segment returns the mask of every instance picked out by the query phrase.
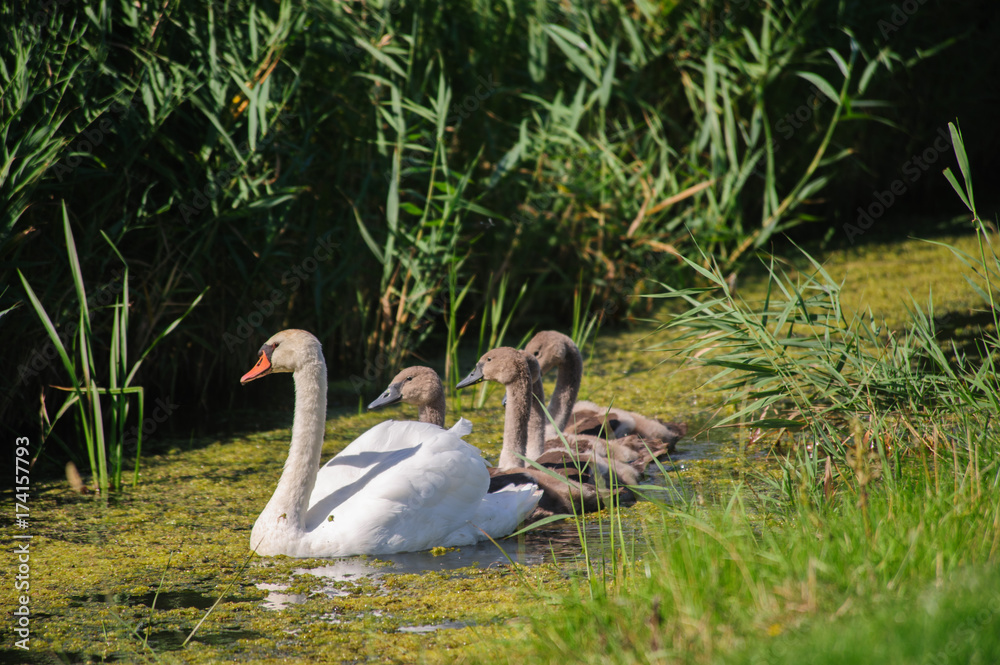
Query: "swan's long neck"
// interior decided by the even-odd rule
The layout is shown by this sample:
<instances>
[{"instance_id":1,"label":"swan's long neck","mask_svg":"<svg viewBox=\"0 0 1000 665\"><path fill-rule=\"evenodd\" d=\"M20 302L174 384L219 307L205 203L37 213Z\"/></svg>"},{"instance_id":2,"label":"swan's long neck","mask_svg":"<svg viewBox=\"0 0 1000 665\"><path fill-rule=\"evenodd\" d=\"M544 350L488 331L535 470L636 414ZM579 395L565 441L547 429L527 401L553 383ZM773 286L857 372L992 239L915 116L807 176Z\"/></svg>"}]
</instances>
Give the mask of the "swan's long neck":
<instances>
[{"instance_id":1,"label":"swan's long neck","mask_svg":"<svg viewBox=\"0 0 1000 665\"><path fill-rule=\"evenodd\" d=\"M583 369L582 356L578 350L570 347L566 347L562 363L558 366L557 379L549 405L549 411L558 429L563 430L568 422L577 398L582 378Z\"/></svg>"},{"instance_id":2,"label":"swan's long neck","mask_svg":"<svg viewBox=\"0 0 1000 665\"><path fill-rule=\"evenodd\" d=\"M418 419L422 422L435 424L444 428L446 404L443 388L435 394L433 399L429 402L420 406Z\"/></svg>"},{"instance_id":3,"label":"swan's long neck","mask_svg":"<svg viewBox=\"0 0 1000 665\"><path fill-rule=\"evenodd\" d=\"M515 381L506 384L507 398L502 449L499 460L499 468L504 469L526 466L524 462L518 455L527 456L527 442L529 418L531 413L530 402L531 397L530 376L525 365L523 373L519 371Z\"/></svg>"},{"instance_id":4,"label":"swan's long neck","mask_svg":"<svg viewBox=\"0 0 1000 665\"><path fill-rule=\"evenodd\" d=\"M315 484L321 454L325 428L327 396L327 373L325 363L320 361L298 369L293 375L296 395L290 450L283 471L273 495L259 518L257 523L270 524L272 528L286 529L299 533L305 532L305 517L309 499Z\"/></svg>"}]
</instances>

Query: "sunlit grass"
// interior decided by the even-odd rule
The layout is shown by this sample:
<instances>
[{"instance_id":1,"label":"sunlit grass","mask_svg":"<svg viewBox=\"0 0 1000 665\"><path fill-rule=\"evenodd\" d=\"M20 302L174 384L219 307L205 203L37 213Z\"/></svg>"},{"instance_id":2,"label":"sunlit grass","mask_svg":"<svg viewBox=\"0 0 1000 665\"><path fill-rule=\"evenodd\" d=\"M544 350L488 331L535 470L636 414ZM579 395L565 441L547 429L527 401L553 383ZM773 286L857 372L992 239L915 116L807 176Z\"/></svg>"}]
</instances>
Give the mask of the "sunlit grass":
<instances>
[{"instance_id":1,"label":"sunlit grass","mask_svg":"<svg viewBox=\"0 0 1000 665\"><path fill-rule=\"evenodd\" d=\"M1000 654L1000 581L995 570L1000 547L1000 449L997 356L995 293L1000 267L989 230L977 215L961 134L951 128L964 183L947 173L978 227L974 253L936 244L975 275L968 284L980 299L988 321L969 350L947 347L936 334L933 299L925 311L910 299L905 327L895 331L843 308L840 284L807 253L808 271L792 275L769 262L761 302L739 299L721 272L687 261L710 286L704 289L665 289L690 307L665 324L666 346L685 359L712 367L726 383L718 394L731 409L723 419L755 430L754 450L776 444L773 461L736 482L721 500L696 495L680 507L664 506L659 518L650 516L653 547L614 571L610 585L604 577L596 595L594 571L563 598L559 612L535 614L522 643L506 654L507 662L683 663L830 662L944 663L993 662Z\"/></svg>"},{"instance_id":2,"label":"sunlit grass","mask_svg":"<svg viewBox=\"0 0 1000 665\"><path fill-rule=\"evenodd\" d=\"M664 511L660 542L621 574L607 594L594 596L580 589L562 599L560 612L536 614L522 644L508 653L506 662L580 662L605 663L686 662L755 662L754 654L782 654L781 662L800 662L803 653L787 646L794 643L809 651L821 645L831 653L884 653L878 631L862 631L864 637L835 639L825 627L828 618L843 617L841 624L860 625L877 620L893 632L892 644L911 644L890 662L900 663L929 637L918 628L934 620L943 624L932 635L968 629L968 617L978 615L984 631L1000 622L991 605L998 583L992 570L1000 534L1000 509L995 464L976 475L971 468L957 468L935 488L935 479L915 463L906 472L905 486L894 492L873 492L864 510L858 493L845 489L825 505L783 509L776 506L756 506L736 487L732 501L722 509L693 507ZM968 579L984 578L989 583L979 601L960 601L964 612L949 616L931 600L913 606L923 591L956 601L964 596ZM981 639L976 648L981 657L996 653L996 637ZM905 611L907 620L885 624L884 617L893 617ZM839 662L828 653L820 662ZM967 662L948 658L940 662Z\"/></svg>"}]
</instances>

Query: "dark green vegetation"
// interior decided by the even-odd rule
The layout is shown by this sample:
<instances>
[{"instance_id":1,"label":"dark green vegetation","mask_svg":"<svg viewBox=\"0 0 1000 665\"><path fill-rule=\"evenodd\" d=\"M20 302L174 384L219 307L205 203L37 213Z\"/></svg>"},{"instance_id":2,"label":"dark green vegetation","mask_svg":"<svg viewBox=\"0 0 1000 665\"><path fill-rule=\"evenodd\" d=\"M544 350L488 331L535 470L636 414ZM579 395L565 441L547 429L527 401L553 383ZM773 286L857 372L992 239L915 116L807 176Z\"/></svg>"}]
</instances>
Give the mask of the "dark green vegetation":
<instances>
[{"instance_id":1,"label":"dark green vegetation","mask_svg":"<svg viewBox=\"0 0 1000 665\"><path fill-rule=\"evenodd\" d=\"M225 423L218 414L251 401L233 383L264 338L284 326L308 328L322 339L335 376L345 380L344 404L351 406L414 352L434 358L443 339L475 338L506 277L509 303L527 285L512 328L566 324L578 284L584 313L615 321L647 310L648 302L634 297L657 279L686 285L693 277L673 252L700 257L694 242L732 269L795 226L807 237L857 241L842 228L906 171L928 149L937 164L948 153L933 148L947 122L960 113L977 163L996 153L994 2L917 3L918 11L898 15L895 3L772 2L550 3L376 2L227 0L153 3L106 0L97 3L19 2L3 4L1 106L4 155L0 172L0 326L2 389L0 420L7 435L40 434L39 397L52 420L71 380L29 307L18 270L32 287L83 375L78 345L92 346L94 384L109 389L116 313L126 264L130 273L126 369L201 295L205 296L184 322L152 352L130 385L143 387L150 410L162 399L172 412L143 430L131 402L125 455L133 454L136 426L151 446L166 433L204 432ZM64 248L63 205L74 231L90 308L88 341L74 335L81 314ZM927 203L943 184L923 156L917 179L892 210L951 208ZM70 454L86 467L72 415L53 429L54 469ZM866 234L885 234L892 225L882 217Z\"/></svg>"},{"instance_id":2,"label":"dark green vegetation","mask_svg":"<svg viewBox=\"0 0 1000 665\"><path fill-rule=\"evenodd\" d=\"M261 0L56 2L3 4L0 50L0 374L0 420L6 437L27 436L36 461L31 478L33 646L71 660L411 661L420 649L428 662L802 662L993 662L999 659L996 561L1000 539L995 235L986 201L972 197L970 163L984 194L996 179L998 31L996 2L857 2L466 3ZM622 547L587 564L475 570L339 582L336 595L290 560L247 560L246 536L281 467L289 433L205 436L206 431L258 431L284 425L292 390L277 378L268 391L236 387L260 342L280 327L307 327L323 340L334 383L327 458L384 414L349 416L401 362L440 358L449 377L479 349L537 326L583 331L593 323L635 322L648 315L663 325L601 332L582 395L688 421L696 435L666 477L682 499L662 508L648 502L618 513L627 534L642 533L652 549ZM500 445L500 411L494 395L478 410L475 395L450 405L477 421L473 442L494 457ZM909 213L963 213L955 190L976 218L944 226L952 249L903 238L931 226ZM280 613L262 608L259 582L287 585L307 601ZM101 494L76 494L54 479L72 458ZM463 626L421 635L397 629L442 623ZM139 460L139 486L111 492ZM788 235L823 259L818 264L785 240ZM946 127L958 115L969 146Z\"/></svg>"}]
</instances>

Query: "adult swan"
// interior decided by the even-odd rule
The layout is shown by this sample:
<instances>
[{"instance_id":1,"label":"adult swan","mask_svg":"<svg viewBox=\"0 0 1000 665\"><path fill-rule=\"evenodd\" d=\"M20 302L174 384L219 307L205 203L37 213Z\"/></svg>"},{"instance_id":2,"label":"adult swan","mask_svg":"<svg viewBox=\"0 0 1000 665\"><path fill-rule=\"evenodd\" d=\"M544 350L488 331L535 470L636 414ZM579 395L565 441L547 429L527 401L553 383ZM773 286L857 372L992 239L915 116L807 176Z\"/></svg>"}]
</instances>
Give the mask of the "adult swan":
<instances>
[{"instance_id":1,"label":"adult swan","mask_svg":"<svg viewBox=\"0 0 1000 665\"><path fill-rule=\"evenodd\" d=\"M293 372L296 398L289 454L274 494L252 527L251 548L264 556L323 557L416 551L438 546L461 546L510 534L535 507L540 494L534 485L520 485L507 492L488 494L490 477L479 451L460 438L471 431L471 424L463 419L449 430L427 423L386 421L367 431L321 468L319 464L325 429L327 385L327 371L319 340L304 330L285 330L274 335L259 349L257 365L240 379L243 384L276 372Z\"/></svg>"}]
</instances>

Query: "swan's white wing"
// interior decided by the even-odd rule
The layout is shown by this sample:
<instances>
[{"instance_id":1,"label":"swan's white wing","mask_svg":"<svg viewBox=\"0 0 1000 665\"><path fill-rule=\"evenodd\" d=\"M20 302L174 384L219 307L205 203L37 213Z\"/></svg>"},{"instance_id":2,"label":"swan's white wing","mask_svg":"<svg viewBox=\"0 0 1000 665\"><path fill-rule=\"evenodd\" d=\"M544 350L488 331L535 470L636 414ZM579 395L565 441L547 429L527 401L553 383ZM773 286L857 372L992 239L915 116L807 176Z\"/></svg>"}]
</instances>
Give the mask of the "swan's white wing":
<instances>
[{"instance_id":1,"label":"swan's white wing","mask_svg":"<svg viewBox=\"0 0 1000 665\"><path fill-rule=\"evenodd\" d=\"M480 503L475 514L468 524L452 533L442 545L449 546L470 544L485 539L484 532L494 539L504 537L514 532L518 526L530 516L543 494L542 490L532 483L524 485L511 485L486 495Z\"/></svg>"},{"instance_id":2,"label":"swan's white wing","mask_svg":"<svg viewBox=\"0 0 1000 665\"><path fill-rule=\"evenodd\" d=\"M460 437L464 437L472 432L473 426L471 422L463 417L458 420L448 431Z\"/></svg>"},{"instance_id":3,"label":"swan's white wing","mask_svg":"<svg viewBox=\"0 0 1000 665\"><path fill-rule=\"evenodd\" d=\"M489 484L488 473L478 451L454 433L426 423L388 421L369 430L319 470L305 525L314 550L331 555L358 553L384 553L424 549L442 544L445 537L471 520L482 502Z\"/></svg>"},{"instance_id":4,"label":"swan's white wing","mask_svg":"<svg viewBox=\"0 0 1000 665\"><path fill-rule=\"evenodd\" d=\"M413 421L399 421L387 420L373 427L361 435L319 469L310 504L310 508L317 498L327 496L332 492L370 474L375 467L385 468L388 459L399 463L408 456L418 452L417 446L423 441L433 440L447 431L437 425ZM461 445L478 454L474 447L457 438L457 445ZM469 423L463 419L458 423ZM471 432L471 423L467 427Z\"/></svg>"}]
</instances>

